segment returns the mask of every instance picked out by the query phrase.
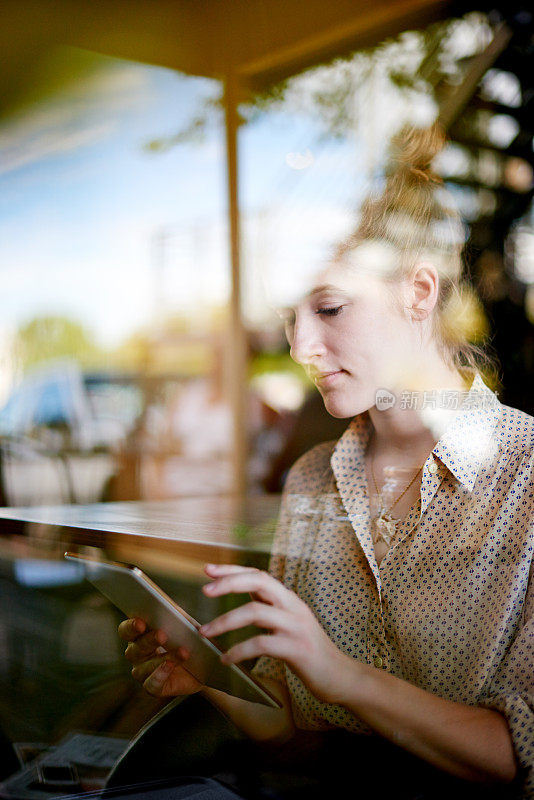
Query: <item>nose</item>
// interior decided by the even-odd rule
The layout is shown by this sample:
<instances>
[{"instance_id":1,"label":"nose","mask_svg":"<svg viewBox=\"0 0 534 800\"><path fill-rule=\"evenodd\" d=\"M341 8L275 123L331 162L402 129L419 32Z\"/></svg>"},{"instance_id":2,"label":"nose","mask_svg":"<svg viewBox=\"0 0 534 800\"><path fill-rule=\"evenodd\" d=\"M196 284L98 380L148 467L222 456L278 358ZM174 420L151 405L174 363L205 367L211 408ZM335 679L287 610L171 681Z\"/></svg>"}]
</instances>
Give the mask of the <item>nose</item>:
<instances>
[{"instance_id":1,"label":"nose","mask_svg":"<svg viewBox=\"0 0 534 800\"><path fill-rule=\"evenodd\" d=\"M292 330L288 332L288 339L290 346L290 354L293 360L303 365L311 365L314 361L325 353L326 349L325 345L322 340L317 322L313 319L306 316L302 316L296 315Z\"/></svg>"}]
</instances>

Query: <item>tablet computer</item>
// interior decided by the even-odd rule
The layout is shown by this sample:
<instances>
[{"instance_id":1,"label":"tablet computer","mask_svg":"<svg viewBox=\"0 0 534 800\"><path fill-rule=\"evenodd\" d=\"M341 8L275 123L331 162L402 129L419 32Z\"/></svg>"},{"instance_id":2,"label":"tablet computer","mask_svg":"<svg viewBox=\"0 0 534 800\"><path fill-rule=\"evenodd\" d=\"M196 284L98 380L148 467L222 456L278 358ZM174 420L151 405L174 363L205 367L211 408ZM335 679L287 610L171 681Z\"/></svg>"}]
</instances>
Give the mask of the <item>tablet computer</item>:
<instances>
[{"instance_id":1,"label":"tablet computer","mask_svg":"<svg viewBox=\"0 0 534 800\"><path fill-rule=\"evenodd\" d=\"M214 643L199 633L200 624L170 597L137 566L120 562L102 560L67 552L64 558L84 564L86 578L121 611L129 618L142 618L150 629L163 629L168 637L165 647L168 651L185 645L191 656L182 666L203 684L241 698L280 709L281 704L275 696L244 668L235 664L223 664L220 659L222 652Z\"/></svg>"}]
</instances>

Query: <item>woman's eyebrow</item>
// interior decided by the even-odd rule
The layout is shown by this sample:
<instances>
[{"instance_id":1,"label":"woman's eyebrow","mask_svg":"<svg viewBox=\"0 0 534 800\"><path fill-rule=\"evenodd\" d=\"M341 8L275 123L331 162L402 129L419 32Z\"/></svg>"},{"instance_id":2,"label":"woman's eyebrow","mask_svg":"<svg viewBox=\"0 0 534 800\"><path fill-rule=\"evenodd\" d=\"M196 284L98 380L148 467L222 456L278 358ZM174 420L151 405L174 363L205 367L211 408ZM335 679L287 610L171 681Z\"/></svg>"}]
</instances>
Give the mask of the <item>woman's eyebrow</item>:
<instances>
[{"instance_id":1,"label":"woman's eyebrow","mask_svg":"<svg viewBox=\"0 0 534 800\"><path fill-rule=\"evenodd\" d=\"M349 293L340 287L333 284L324 284L319 286L315 287L307 293L306 297L311 297L317 294L324 292L334 292L345 295Z\"/></svg>"},{"instance_id":2,"label":"woman's eyebrow","mask_svg":"<svg viewBox=\"0 0 534 800\"><path fill-rule=\"evenodd\" d=\"M349 297L349 292L342 288L333 284L323 284L312 289L302 297L305 298L311 298L316 295L325 292L333 292ZM281 316L285 315L294 314L295 310L295 306L286 306L284 307L279 307L275 308L276 313Z\"/></svg>"}]
</instances>

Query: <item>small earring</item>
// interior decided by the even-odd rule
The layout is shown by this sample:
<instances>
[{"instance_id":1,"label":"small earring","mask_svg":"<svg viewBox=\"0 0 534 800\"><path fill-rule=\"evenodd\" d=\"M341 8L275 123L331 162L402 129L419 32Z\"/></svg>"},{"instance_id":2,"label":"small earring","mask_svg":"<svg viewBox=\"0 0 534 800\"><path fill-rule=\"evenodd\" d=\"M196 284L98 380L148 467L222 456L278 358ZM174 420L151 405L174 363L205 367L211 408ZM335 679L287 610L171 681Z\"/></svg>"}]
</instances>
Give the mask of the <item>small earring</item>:
<instances>
[{"instance_id":1,"label":"small earring","mask_svg":"<svg viewBox=\"0 0 534 800\"><path fill-rule=\"evenodd\" d=\"M414 306L413 306L409 308L409 309L412 315L413 319L417 321L421 321L425 319L427 315L426 311L424 309L420 309Z\"/></svg>"}]
</instances>

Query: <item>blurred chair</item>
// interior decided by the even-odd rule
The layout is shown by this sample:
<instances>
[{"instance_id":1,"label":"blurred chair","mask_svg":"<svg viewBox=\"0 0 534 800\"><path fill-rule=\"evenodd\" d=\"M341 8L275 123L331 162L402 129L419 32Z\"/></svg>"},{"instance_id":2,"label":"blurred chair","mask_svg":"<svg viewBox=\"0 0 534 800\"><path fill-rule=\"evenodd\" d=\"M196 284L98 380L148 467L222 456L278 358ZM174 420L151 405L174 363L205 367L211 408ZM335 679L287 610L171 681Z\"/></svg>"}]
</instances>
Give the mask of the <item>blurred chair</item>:
<instances>
[{"instance_id":1,"label":"blurred chair","mask_svg":"<svg viewBox=\"0 0 534 800\"><path fill-rule=\"evenodd\" d=\"M246 744L237 728L199 694L186 697L179 697L169 703L142 728L111 772L106 783L106 790L166 780L177 779L184 776L210 776L228 771L228 748L240 741Z\"/></svg>"}]
</instances>

